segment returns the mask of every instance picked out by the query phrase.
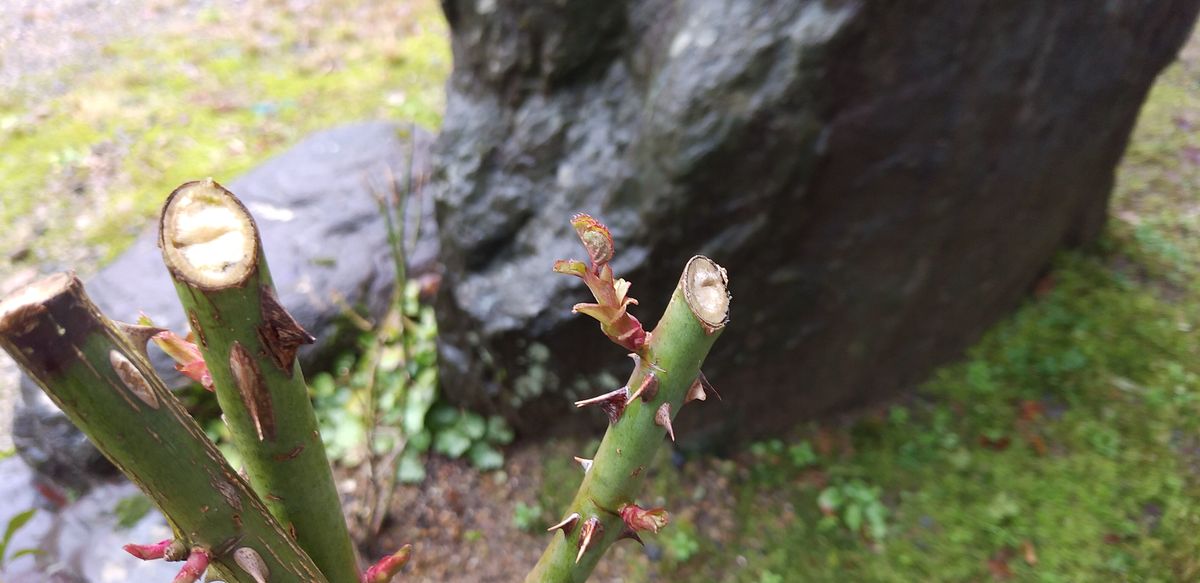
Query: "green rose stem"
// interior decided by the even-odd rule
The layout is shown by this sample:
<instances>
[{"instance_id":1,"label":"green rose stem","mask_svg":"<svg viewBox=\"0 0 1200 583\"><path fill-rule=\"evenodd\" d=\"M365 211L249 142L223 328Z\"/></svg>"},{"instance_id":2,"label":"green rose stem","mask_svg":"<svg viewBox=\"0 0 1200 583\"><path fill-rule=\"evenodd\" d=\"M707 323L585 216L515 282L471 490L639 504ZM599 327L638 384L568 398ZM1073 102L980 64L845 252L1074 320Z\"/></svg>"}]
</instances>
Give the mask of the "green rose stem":
<instances>
[{"instance_id":1,"label":"green rose stem","mask_svg":"<svg viewBox=\"0 0 1200 583\"><path fill-rule=\"evenodd\" d=\"M261 583L265 573L274 581L326 582L322 572L281 527L262 502L230 466L177 399L166 389L144 357L146 334L128 334L104 316L88 298L80 281L71 274L55 274L29 285L0 302L0 345L112 462L153 500L169 519L176 535L174 560L188 559L180 578L209 565L232 583Z\"/></svg>"},{"instance_id":2,"label":"green rose stem","mask_svg":"<svg viewBox=\"0 0 1200 583\"><path fill-rule=\"evenodd\" d=\"M244 459L250 483L276 517L333 583L351 583L359 580L353 548L302 373L295 358L298 347L314 341L279 304L261 246L258 229L246 208L227 190L210 179L183 184L172 193L163 207L160 224L160 247L198 345L214 381L216 395L235 444Z\"/></svg>"},{"instance_id":3,"label":"green rose stem","mask_svg":"<svg viewBox=\"0 0 1200 583\"><path fill-rule=\"evenodd\" d=\"M660 509L642 510L634 504L647 468L663 440L671 433L670 421L687 401L704 399L699 368L728 319L729 301L726 272L720 266L703 256L693 257L688 263L666 309L656 328L652 331L627 386L597 399L578 403L602 405L612 421L593 460L582 460L586 476L560 524L553 526L554 538L526 579L526 583L584 582L608 547L621 538L637 538L638 530L656 530L666 523L666 513Z\"/></svg>"}]
</instances>

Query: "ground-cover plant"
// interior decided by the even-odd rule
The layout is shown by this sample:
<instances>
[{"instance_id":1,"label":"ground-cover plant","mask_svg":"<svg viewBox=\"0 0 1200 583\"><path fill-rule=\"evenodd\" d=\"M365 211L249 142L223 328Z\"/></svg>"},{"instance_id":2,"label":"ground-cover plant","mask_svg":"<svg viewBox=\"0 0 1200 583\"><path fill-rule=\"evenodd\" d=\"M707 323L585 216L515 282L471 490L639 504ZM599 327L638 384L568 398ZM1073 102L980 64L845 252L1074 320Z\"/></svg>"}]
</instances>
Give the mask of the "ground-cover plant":
<instances>
[{"instance_id":1,"label":"ground-cover plant","mask_svg":"<svg viewBox=\"0 0 1200 583\"><path fill-rule=\"evenodd\" d=\"M191 583L205 574L234 583L276 580L382 583L390 580L408 560L413 548L408 544L360 574L309 394L295 354L300 346L313 341L278 301L253 217L232 194L210 179L182 185L169 196L160 218L159 245L190 324L186 338L147 324L120 324L107 319L89 300L78 277L63 272L30 284L0 303L0 344L114 463L148 495L170 520L175 537L155 543L126 545L125 550L140 559L184 561L175 583ZM586 214L573 219L590 262L560 261L553 268L583 278L597 301L574 308L599 320L603 332L632 355L636 367L628 385L577 406L596 405L612 424L594 459L579 459L585 475L578 495L555 530L561 530L526 580L535 582L584 581L607 547L620 538L640 539L638 532L656 532L668 522L664 508L641 508L634 503L645 469L664 437L674 438L671 420L685 402L706 399L708 389L699 368L727 321L729 300L725 270L704 256L689 260L658 327L648 333L630 313L629 282L614 277L610 265L614 244L606 228ZM146 354L151 343L177 359L179 371L214 391L246 474L238 474L149 366ZM450 409L434 410L433 448L463 452L512 437L502 423ZM367 429L376 427L390 391L375 388L380 362L368 366ZM399 364L413 364L408 337L401 332ZM407 367L401 367L404 398L414 390ZM378 433L368 432L368 457L376 453ZM397 326L401 331L416 325L401 311ZM425 398L418 414L424 417L431 399Z\"/></svg>"},{"instance_id":2,"label":"ground-cover plant","mask_svg":"<svg viewBox=\"0 0 1200 583\"><path fill-rule=\"evenodd\" d=\"M29 509L19 512L8 520L0 534L0 570L3 570L5 562L17 559L23 556L37 553L41 550L32 548L10 549L12 541L17 532L24 528L37 512L36 508ZM0 451L0 461L10 457L16 452L10 451Z\"/></svg>"}]
</instances>

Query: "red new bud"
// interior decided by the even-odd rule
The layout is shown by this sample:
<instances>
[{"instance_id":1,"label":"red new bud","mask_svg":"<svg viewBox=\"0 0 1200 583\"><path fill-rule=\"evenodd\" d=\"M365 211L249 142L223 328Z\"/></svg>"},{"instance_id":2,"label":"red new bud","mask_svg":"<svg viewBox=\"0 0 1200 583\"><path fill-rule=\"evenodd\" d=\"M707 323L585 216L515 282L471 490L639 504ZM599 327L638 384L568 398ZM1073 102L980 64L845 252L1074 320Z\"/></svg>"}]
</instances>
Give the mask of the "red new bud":
<instances>
[{"instance_id":1,"label":"red new bud","mask_svg":"<svg viewBox=\"0 0 1200 583\"><path fill-rule=\"evenodd\" d=\"M406 544L395 553L384 558L370 567L361 577L361 583L389 583L392 579L403 567L410 559L413 548L411 544Z\"/></svg>"},{"instance_id":2,"label":"red new bud","mask_svg":"<svg viewBox=\"0 0 1200 583\"><path fill-rule=\"evenodd\" d=\"M124 545L123 550L135 557L143 561L163 559L166 551L173 541L172 539L166 539L157 543L143 545L133 544Z\"/></svg>"},{"instance_id":3,"label":"red new bud","mask_svg":"<svg viewBox=\"0 0 1200 583\"><path fill-rule=\"evenodd\" d=\"M669 523L669 513L663 508L643 509L633 504L626 504L620 508L619 515L629 529L635 532L642 531L648 531L656 533Z\"/></svg>"},{"instance_id":4,"label":"red new bud","mask_svg":"<svg viewBox=\"0 0 1200 583\"><path fill-rule=\"evenodd\" d=\"M199 580L209 565L210 559L210 555L206 550L198 548L194 548L191 552L180 571L173 580L172 583L194 583Z\"/></svg>"}]
</instances>

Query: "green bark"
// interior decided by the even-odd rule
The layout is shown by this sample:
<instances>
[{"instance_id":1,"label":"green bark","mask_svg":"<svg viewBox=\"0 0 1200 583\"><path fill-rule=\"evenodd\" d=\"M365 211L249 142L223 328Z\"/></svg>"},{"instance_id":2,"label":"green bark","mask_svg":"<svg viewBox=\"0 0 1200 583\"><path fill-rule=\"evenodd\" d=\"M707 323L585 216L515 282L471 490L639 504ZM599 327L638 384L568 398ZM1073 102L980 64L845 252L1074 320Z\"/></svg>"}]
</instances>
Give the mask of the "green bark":
<instances>
[{"instance_id":1,"label":"green bark","mask_svg":"<svg viewBox=\"0 0 1200 583\"><path fill-rule=\"evenodd\" d=\"M623 505L633 503L644 481L645 471L666 435L667 429L655 422L656 414L664 404L669 404L672 417L683 407L690 388L700 373L700 366L723 328L729 307L719 301L722 296L727 300L724 271L706 258L696 256L688 265L658 325L651 333L648 348L626 385L632 390L642 385L647 374L654 373L658 381L658 392L646 403L639 397L629 402L617 420L610 425L574 499L562 517L578 512L580 519L561 534L557 531L535 567L527 576L526 583L556 583L585 581L609 546L621 538L625 527L621 518L613 514ZM593 517L598 518L602 527L598 541L593 543L579 556L582 523ZM692 277L693 267L713 266L705 282ZM652 363L661 370L652 370L648 363ZM715 315L712 306L718 306Z\"/></svg>"},{"instance_id":2,"label":"green bark","mask_svg":"<svg viewBox=\"0 0 1200 583\"><path fill-rule=\"evenodd\" d=\"M226 574L230 583L255 583L255 579L238 567L233 558L236 550L248 547L258 554L276 581L326 582L316 565L287 534L156 375L144 356L144 343L138 346L99 311L86 295L81 282L72 275L58 273L11 295L0 306L0 347L4 348L84 433L118 468L147 494L171 521L177 540L211 551L216 569Z\"/></svg>"},{"instance_id":3,"label":"green bark","mask_svg":"<svg viewBox=\"0 0 1200 583\"><path fill-rule=\"evenodd\" d=\"M160 228L160 245L191 327L214 382L216 394L234 442L244 458L251 485L265 501L272 514L295 535L296 540L333 583L350 583L358 580L356 560L307 388L295 355L299 346L313 340L278 303L255 224L246 209L232 194L211 180L185 184L171 194L164 207ZM234 248L243 238L246 244L238 258L226 258L207 267L195 250L204 245L218 246L229 240ZM199 219L204 212L231 214L208 225L188 225L184 211Z\"/></svg>"}]
</instances>

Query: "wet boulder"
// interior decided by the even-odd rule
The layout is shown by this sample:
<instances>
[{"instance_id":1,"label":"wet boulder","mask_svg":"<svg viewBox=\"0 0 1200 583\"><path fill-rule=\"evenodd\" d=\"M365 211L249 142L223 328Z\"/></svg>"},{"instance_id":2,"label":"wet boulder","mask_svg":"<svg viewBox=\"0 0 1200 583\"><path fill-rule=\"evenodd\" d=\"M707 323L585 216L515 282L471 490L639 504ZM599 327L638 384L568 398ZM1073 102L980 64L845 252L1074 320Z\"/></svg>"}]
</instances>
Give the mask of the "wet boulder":
<instances>
[{"instance_id":1,"label":"wet boulder","mask_svg":"<svg viewBox=\"0 0 1200 583\"><path fill-rule=\"evenodd\" d=\"M433 176L446 274L438 307L442 387L462 403L502 410L527 433L582 423L569 401L616 387L629 365L588 319L571 315L570 306L589 297L577 280L550 272L554 259L583 256L567 221L574 212L588 212L607 221L617 239L616 273L632 281L636 315L652 327L689 255L703 252L726 267L731 278L733 320L705 367L711 380L737 397L689 411L680 421L712 433L760 434L790 427L796 420L885 398L922 380L934 367L956 357L990 325L1014 308L1059 249L1092 241L1102 229L1114 173L1147 90L1185 41L1200 5L1197 0L1142 2L934 0L898 3L844 0L629 0L534 3L446 0L455 62Z\"/></svg>"}]
</instances>

